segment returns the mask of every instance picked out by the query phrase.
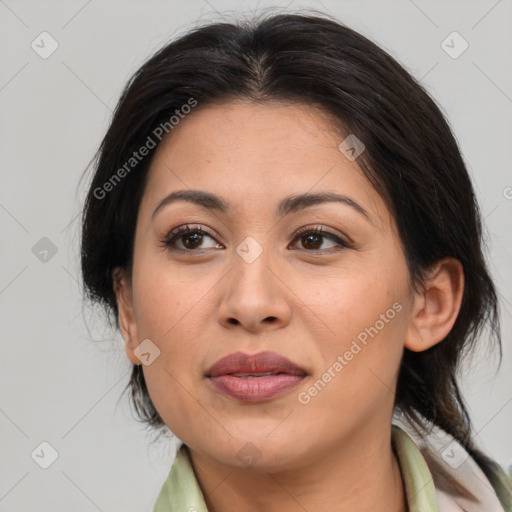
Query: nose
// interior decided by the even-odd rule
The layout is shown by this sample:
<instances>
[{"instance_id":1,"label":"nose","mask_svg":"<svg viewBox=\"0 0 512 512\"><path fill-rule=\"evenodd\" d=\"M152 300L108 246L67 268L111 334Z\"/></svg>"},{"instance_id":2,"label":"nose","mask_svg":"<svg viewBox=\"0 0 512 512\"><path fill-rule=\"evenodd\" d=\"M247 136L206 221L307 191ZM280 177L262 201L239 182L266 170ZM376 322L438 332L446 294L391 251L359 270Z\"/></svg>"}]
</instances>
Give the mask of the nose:
<instances>
[{"instance_id":1,"label":"nose","mask_svg":"<svg viewBox=\"0 0 512 512\"><path fill-rule=\"evenodd\" d=\"M259 256L252 261L243 257L243 252L233 254L233 265L224 282L221 300L218 311L219 321L225 328L233 328L233 325L240 325L243 329L255 333L265 330L282 328L290 322L292 308L289 300L291 293L286 285L284 277L270 251L264 250Z\"/></svg>"}]
</instances>

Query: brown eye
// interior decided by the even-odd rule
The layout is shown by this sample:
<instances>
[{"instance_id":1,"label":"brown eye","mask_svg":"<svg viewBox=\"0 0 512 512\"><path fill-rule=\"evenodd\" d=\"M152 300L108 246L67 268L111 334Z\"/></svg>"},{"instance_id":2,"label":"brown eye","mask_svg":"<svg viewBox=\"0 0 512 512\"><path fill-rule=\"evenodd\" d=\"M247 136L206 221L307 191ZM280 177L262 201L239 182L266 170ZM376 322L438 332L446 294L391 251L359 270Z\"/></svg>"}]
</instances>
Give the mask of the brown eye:
<instances>
[{"instance_id":1,"label":"brown eye","mask_svg":"<svg viewBox=\"0 0 512 512\"><path fill-rule=\"evenodd\" d=\"M318 249L321 247L323 240L323 235L315 233L311 233L311 234L302 235L301 237L301 241L304 247L311 249Z\"/></svg>"},{"instance_id":2,"label":"brown eye","mask_svg":"<svg viewBox=\"0 0 512 512\"><path fill-rule=\"evenodd\" d=\"M311 252L314 251L320 251L324 249L329 249L329 247L322 249L322 244L324 244L324 238L334 242L334 248L336 245L345 248L351 247L349 243L333 233L327 231L320 228L304 228L296 235L296 240L300 240L300 242L304 248Z\"/></svg>"},{"instance_id":3,"label":"brown eye","mask_svg":"<svg viewBox=\"0 0 512 512\"><path fill-rule=\"evenodd\" d=\"M203 229L199 228L191 228L188 226L182 226L171 231L164 241L164 246L170 250L183 251L198 251L207 248L201 245L209 238L214 241L216 246L218 246L212 235Z\"/></svg>"},{"instance_id":4,"label":"brown eye","mask_svg":"<svg viewBox=\"0 0 512 512\"><path fill-rule=\"evenodd\" d=\"M201 233L197 232L192 232L181 235L180 239L183 243L184 246L188 249L196 249L202 242L203 235Z\"/></svg>"}]
</instances>

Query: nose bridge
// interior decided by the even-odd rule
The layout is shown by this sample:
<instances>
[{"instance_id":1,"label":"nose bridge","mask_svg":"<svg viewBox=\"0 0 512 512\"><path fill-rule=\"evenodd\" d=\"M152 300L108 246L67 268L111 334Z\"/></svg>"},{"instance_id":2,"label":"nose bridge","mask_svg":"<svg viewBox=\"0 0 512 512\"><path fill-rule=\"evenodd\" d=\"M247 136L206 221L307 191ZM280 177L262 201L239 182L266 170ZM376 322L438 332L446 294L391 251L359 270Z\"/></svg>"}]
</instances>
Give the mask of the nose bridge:
<instances>
[{"instance_id":1,"label":"nose bridge","mask_svg":"<svg viewBox=\"0 0 512 512\"><path fill-rule=\"evenodd\" d=\"M281 324L289 320L289 304L272 270L276 265L272 263L276 255L267 245L270 237L263 234L259 236L248 236L235 248L231 270L231 276L228 287L222 298L219 311L220 321L226 324L238 323L243 325L250 330L254 330L270 320L274 323Z\"/></svg>"},{"instance_id":2,"label":"nose bridge","mask_svg":"<svg viewBox=\"0 0 512 512\"><path fill-rule=\"evenodd\" d=\"M243 287L248 287L255 293L262 294L269 293L269 288L273 288L273 283L270 282L272 274L268 267L271 266L272 252L268 245L269 236L261 235L256 237L252 236L248 236L236 247L234 256L233 269L235 274L233 277L236 285L240 284L242 287L241 291L244 292Z\"/></svg>"}]
</instances>

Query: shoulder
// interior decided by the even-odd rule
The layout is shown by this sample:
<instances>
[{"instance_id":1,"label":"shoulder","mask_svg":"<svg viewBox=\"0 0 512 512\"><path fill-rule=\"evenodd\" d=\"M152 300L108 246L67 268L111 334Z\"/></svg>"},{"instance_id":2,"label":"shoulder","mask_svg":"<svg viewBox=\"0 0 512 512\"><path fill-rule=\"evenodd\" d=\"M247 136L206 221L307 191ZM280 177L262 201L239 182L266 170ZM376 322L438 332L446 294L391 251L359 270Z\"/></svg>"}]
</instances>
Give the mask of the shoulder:
<instances>
[{"instance_id":1,"label":"shoulder","mask_svg":"<svg viewBox=\"0 0 512 512\"><path fill-rule=\"evenodd\" d=\"M402 471L416 473L428 468L429 476L422 478L429 479L433 484L439 512L510 512L510 496L512 496L512 480L498 464L496 464L492 482L488 479L478 464L461 445L443 431L437 430L427 437L421 437L411 429L401 424L393 426L393 435L394 445L401 444L408 453L408 458L399 459ZM496 492L501 489L500 495Z\"/></svg>"}]
</instances>

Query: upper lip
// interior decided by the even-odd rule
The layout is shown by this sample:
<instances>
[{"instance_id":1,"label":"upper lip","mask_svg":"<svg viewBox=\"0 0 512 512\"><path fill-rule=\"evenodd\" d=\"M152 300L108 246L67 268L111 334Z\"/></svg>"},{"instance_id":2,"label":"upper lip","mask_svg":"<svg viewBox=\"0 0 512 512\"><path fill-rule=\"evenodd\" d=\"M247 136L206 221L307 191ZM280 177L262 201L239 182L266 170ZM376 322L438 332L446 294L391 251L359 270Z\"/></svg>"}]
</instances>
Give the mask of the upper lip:
<instances>
[{"instance_id":1,"label":"upper lip","mask_svg":"<svg viewBox=\"0 0 512 512\"><path fill-rule=\"evenodd\" d=\"M249 354L241 352L234 353L220 359L213 364L207 372L207 377L216 377L223 375L242 373L252 374L263 373L281 373L304 376L307 374L305 370L292 362L288 359L274 352L269 351L265 351L255 354Z\"/></svg>"}]
</instances>

